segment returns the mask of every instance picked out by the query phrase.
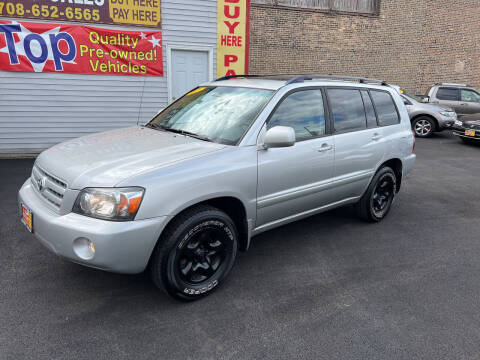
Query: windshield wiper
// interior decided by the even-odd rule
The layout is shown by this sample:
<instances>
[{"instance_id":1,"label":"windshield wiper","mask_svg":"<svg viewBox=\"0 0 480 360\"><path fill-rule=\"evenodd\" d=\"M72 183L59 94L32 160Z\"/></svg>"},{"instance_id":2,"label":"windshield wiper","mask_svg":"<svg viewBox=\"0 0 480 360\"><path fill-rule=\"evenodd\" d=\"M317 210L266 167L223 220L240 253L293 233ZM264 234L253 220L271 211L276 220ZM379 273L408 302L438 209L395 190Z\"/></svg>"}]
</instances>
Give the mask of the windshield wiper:
<instances>
[{"instance_id":1,"label":"windshield wiper","mask_svg":"<svg viewBox=\"0 0 480 360\"><path fill-rule=\"evenodd\" d=\"M194 133L188 131L170 128L167 128L164 130L169 131L181 134L185 136L187 136L199 139L205 141L213 142L213 140L206 136Z\"/></svg>"},{"instance_id":2,"label":"windshield wiper","mask_svg":"<svg viewBox=\"0 0 480 360\"><path fill-rule=\"evenodd\" d=\"M197 134L183 130L171 128L169 128L165 126L152 123L146 125L153 128L154 129L160 129L166 131L183 135L199 139L205 141L213 142L213 140L208 137L203 135Z\"/></svg>"}]
</instances>

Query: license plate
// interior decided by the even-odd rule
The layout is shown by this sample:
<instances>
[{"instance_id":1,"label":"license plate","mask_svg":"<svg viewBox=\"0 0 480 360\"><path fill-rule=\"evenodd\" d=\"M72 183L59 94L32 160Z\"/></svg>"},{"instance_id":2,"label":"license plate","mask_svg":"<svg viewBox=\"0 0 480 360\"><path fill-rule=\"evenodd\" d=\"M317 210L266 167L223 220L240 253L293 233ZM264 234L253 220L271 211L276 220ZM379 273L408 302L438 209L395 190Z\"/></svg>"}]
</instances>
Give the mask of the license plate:
<instances>
[{"instance_id":1,"label":"license plate","mask_svg":"<svg viewBox=\"0 0 480 360\"><path fill-rule=\"evenodd\" d=\"M468 136L475 136L475 130L465 130L465 135Z\"/></svg>"},{"instance_id":2,"label":"license plate","mask_svg":"<svg viewBox=\"0 0 480 360\"><path fill-rule=\"evenodd\" d=\"M23 224L24 224L29 232L33 232L33 214L30 209L23 204L21 204L22 210L22 216L21 220Z\"/></svg>"}]
</instances>

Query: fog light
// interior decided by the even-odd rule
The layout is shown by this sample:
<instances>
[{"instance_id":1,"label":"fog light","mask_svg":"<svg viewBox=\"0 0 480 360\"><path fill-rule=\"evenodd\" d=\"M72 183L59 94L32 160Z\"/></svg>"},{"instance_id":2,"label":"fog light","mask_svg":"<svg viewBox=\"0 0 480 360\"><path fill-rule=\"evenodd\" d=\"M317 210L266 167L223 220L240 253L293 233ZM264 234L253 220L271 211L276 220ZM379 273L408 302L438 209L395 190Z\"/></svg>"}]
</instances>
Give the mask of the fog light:
<instances>
[{"instance_id":1,"label":"fog light","mask_svg":"<svg viewBox=\"0 0 480 360\"><path fill-rule=\"evenodd\" d=\"M76 255L80 258L84 260L92 260L95 254L95 247L93 242L86 238L81 237L83 238L78 238L74 240L73 245L73 249Z\"/></svg>"}]
</instances>

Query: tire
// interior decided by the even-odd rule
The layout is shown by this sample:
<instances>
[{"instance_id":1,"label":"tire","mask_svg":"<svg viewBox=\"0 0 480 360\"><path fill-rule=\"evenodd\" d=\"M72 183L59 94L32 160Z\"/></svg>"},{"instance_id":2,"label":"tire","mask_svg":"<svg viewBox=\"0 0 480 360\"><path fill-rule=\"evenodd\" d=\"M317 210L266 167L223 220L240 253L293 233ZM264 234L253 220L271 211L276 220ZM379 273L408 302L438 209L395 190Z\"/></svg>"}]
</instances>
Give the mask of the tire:
<instances>
[{"instance_id":1,"label":"tire","mask_svg":"<svg viewBox=\"0 0 480 360\"><path fill-rule=\"evenodd\" d=\"M228 215L214 207L202 205L185 211L172 220L160 238L154 250L150 263L151 278L156 286L175 298L189 301L198 299L208 294L218 287L229 274L234 264L238 247L238 234L234 223Z\"/></svg>"},{"instance_id":2,"label":"tire","mask_svg":"<svg viewBox=\"0 0 480 360\"><path fill-rule=\"evenodd\" d=\"M414 132L416 137L422 138L426 138L432 136L432 135L436 130L436 126L434 120L428 117L421 116L423 117L416 118L412 123L412 128Z\"/></svg>"},{"instance_id":3,"label":"tire","mask_svg":"<svg viewBox=\"0 0 480 360\"><path fill-rule=\"evenodd\" d=\"M387 216L391 208L396 192L396 186L397 180L394 172L389 166L384 166L377 171L372 180L365 193L355 207L357 214L360 218L368 222L379 222Z\"/></svg>"}]
</instances>

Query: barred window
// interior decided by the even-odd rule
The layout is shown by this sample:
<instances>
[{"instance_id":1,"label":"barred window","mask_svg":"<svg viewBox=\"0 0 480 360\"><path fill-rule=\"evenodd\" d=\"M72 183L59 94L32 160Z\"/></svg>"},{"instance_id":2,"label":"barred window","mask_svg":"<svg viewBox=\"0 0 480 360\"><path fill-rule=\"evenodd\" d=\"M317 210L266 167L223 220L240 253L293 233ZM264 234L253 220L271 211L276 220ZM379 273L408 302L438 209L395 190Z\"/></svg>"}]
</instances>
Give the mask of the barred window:
<instances>
[{"instance_id":1,"label":"barred window","mask_svg":"<svg viewBox=\"0 0 480 360\"><path fill-rule=\"evenodd\" d=\"M257 4L281 7L315 10L336 11L345 12L371 14L375 14L378 12L379 0L252 0L252 4Z\"/></svg>"}]
</instances>

